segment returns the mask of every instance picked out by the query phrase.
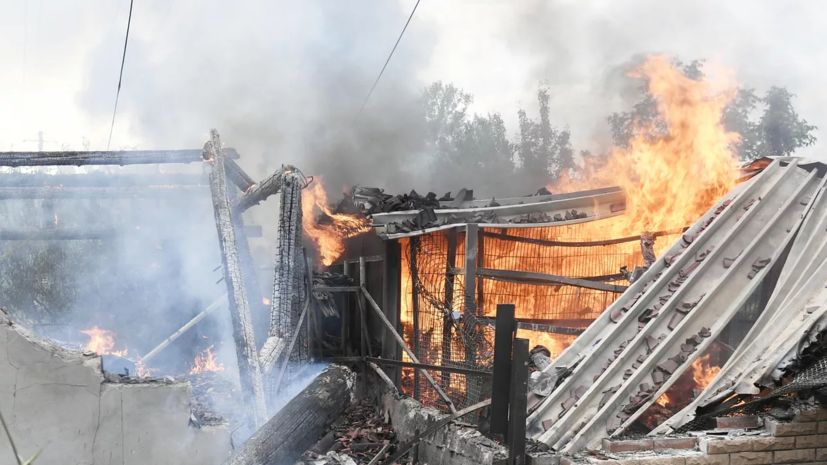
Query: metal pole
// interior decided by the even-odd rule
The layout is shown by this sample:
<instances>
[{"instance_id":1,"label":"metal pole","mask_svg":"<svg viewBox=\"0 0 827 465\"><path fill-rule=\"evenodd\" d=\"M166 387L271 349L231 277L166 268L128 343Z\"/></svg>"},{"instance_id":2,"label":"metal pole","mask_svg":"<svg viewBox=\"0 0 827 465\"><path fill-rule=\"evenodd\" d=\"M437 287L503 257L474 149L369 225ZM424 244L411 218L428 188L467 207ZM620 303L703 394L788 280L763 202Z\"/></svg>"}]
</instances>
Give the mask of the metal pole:
<instances>
[{"instance_id":1,"label":"metal pole","mask_svg":"<svg viewBox=\"0 0 827 465\"><path fill-rule=\"evenodd\" d=\"M526 465L526 432L528 367L529 353L529 339L515 338L513 346L513 358L512 365L510 415L508 440L509 448L509 465Z\"/></svg>"},{"instance_id":2,"label":"metal pole","mask_svg":"<svg viewBox=\"0 0 827 465\"><path fill-rule=\"evenodd\" d=\"M419 357L421 353L420 328L419 295L417 285L418 278L417 255L417 251L419 247L419 237L411 237L409 242L412 301L413 325L413 352ZM414 399L419 400L421 396L420 379L420 372L415 370L414 373Z\"/></svg>"},{"instance_id":3,"label":"metal pole","mask_svg":"<svg viewBox=\"0 0 827 465\"><path fill-rule=\"evenodd\" d=\"M497 308L494 347L492 393L490 427L491 433L505 435L507 431L511 369L512 344L516 327L514 319L515 308L514 304L499 304Z\"/></svg>"}]
</instances>

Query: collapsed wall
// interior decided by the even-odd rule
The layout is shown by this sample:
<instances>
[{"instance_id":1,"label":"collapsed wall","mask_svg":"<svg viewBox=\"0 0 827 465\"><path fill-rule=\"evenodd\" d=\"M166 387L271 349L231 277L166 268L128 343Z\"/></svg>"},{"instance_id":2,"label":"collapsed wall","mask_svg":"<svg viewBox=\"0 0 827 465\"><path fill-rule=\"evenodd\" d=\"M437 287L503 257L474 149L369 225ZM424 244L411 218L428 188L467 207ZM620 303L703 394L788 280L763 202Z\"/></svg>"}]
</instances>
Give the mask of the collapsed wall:
<instances>
[{"instance_id":1,"label":"collapsed wall","mask_svg":"<svg viewBox=\"0 0 827 465\"><path fill-rule=\"evenodd\" d=\"M229 428L225 425L197 427L190 427L190 383L163 381L129 384L106 382L100 356L63 349L36 337L26 329L12 323L7 314L0 309L0 409L9 427L19 453L26 459L40 451L36 465L143 465L147 464L206 465L223 463L231 451ZM13 453L4 433L0 439L0 463L12 463Z\"/></svg>"}]
</instances>

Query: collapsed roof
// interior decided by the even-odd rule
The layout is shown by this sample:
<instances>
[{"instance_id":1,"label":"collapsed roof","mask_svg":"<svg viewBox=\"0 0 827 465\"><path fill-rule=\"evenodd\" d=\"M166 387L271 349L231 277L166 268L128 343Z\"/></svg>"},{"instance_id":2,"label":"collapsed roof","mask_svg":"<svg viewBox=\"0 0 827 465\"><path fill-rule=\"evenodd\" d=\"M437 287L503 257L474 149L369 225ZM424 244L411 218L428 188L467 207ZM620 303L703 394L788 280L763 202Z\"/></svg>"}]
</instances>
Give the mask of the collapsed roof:
<instances>
[{"instance_id":1,"label":"collapsed roof","mask_svg":"<svg viewBox=\"0 0 827 465\"><path fill-rule=\"evenodd\" d=\"M614 303L544 371L549 374L570 372L528 417L529 435L560 451L569 453L598 446L602 438L620 436L704 353L763 281L778 280L763 312L717 376L691 404L649 434L669 433L692 420L698 407L711 407L735 393L757 394L760 387L774 387L820 350L827 323L827 200L824 195L826 165L795 158L777 158L751 179L740 184L706 213Z\"/></svg>"}]
</instances>

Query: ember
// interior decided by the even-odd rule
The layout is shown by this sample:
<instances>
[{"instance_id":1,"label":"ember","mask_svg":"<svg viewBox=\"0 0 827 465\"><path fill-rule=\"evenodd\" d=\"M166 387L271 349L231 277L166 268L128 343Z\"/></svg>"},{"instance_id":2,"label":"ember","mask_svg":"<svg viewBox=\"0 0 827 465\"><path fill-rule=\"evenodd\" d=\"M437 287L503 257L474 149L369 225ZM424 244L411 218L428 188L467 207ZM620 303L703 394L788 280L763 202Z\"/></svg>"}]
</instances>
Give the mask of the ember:
<instances>
[{"instance_id":1,"label":"ember","mask_svg":"<svg viewBox=\"0 0 827 465\"><path fill-rule=\"evenodd\" d=\"M110 331L101 329L94 325L91 329L85 330L81 330L80 332L90 337L90 339L85 348L88 351L97 353L99 355L114 355L120 357L125 357L128 352L128 348L120 351L111 350L115 347L114 337L117 335Z\"/></svg>"},{"instance_id":2,"label":"ember","mask_svg":"<svg viewBox=\"0 0 827 465\"><path fill-rule=\"evenodd\" d=\"M224 371L224 365L216 362L216 354L212 351L214 344L206 349L200 354L195 357L193 366L189 374L196 374L206 372L213 372Z\"/></svg>"}]
</instances>

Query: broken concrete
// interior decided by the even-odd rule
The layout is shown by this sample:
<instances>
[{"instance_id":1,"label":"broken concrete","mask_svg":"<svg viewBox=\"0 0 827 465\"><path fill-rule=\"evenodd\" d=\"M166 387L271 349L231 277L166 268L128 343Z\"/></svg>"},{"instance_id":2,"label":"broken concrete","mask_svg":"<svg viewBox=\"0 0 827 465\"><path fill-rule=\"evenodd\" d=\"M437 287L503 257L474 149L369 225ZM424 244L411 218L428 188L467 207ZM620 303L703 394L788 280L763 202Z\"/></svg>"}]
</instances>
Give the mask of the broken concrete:
<instances>
[{"instance_id":1,"label":"broken concrete","mask_svg":"<svg viewBox=\"0 0 827 465\"><path fill-rule=\"evenodd\" d=\"M36 465L102 465L191 464L205 465L222 463L231 451L229 428L225 425L196 428L189 426L190 410L190 384L177 382L126 384L106 383L102 369L100 356L62 349L36 337L26 329L12 323L5 312L0 309L0 408L9 426L19 452L26 458L40 452ZM0 463L12 463L13 455L8 441L4 436L0 441Z\"/></svg>"}]
</instances>

